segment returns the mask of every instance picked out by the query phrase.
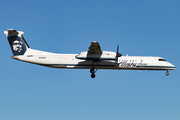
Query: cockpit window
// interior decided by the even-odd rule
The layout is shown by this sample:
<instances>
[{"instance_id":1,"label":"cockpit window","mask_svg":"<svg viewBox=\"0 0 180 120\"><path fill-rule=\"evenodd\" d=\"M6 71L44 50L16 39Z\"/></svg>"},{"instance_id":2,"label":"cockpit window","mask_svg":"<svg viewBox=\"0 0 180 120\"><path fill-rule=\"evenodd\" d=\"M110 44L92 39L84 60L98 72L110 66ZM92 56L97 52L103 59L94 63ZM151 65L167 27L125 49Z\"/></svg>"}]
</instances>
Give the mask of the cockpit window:
<instances>
[{"instance_id":1,"label":"cockpit window","mask_svg":"<svg viewBox=\"0 0 180 120\"><path fill-rule=\"evenodd\" d=\"M159 59L159 61L167 61L164 59Z\"/></svg>"}]
</instances>

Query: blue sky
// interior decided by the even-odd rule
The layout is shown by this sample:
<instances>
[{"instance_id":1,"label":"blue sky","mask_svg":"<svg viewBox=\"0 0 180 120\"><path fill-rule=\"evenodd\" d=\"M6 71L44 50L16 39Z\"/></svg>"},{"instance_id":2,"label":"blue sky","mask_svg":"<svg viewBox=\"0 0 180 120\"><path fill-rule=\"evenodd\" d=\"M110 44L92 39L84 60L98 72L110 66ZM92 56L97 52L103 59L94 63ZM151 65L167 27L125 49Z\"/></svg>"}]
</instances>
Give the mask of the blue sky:
<instances>
[{"instance_id":1,"label":"blue sky","mask_svg":"<svg viewBox=\"0 0 180 120\"><path fill-rule=\"evenodd\" d=\"M85 0L68 0L64 1L58 0L33 0L29 1L19 0L14 1L10 0L6 1L1 1L0 8L0 32L1 47L0 88L0 119L5 120L67 120L121 120L119 119L128 120L180 120L180 90L179 67L180 23L180 1L173 0L169 1L163 0L135 0ZM48 68L11 59L12 54L7 39L2 32L7 29L14 29L25 32L24 36L31 48L41 50L58 53L79 53L87 50L92 40L100 43L102 50L109 51L116 51L117 45L120 45L120 51L123 55L136 56L159 56L166 59L177 67L177 70L171 71L168 77L165 75L165 71L142 71L108 70L98 70L96 74L96 78L92 79L88 70L73 70Z\"/></svg>"}]
</instances>

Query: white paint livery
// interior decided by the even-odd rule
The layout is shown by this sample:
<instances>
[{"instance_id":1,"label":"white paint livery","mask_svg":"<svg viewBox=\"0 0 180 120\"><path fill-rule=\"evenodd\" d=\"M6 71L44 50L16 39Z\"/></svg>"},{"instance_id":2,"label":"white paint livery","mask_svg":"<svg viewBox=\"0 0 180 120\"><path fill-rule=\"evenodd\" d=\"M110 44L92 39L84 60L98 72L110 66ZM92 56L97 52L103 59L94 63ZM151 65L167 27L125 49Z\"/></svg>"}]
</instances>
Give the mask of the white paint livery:
<instances>
[{"instance_id":1,"label":"white paint livery","mask_svg":"<svg viewBox=\"0 0 180 120\"><path fill-rule=\"evenodd\" d=\"M89 48L87 52L82 52L79 54L59 54L53 53L37 50L31 49L25 40L22 36L24 32L18 31L16 31L12 29L8 29L8 30L3 32L5 33L8 38L10 45L14 46L14 43L18 43L18 44L23 40L26 47L26 49L24 53L20 55L16 55L16 53L12 53L15 55L11 58L18 60L27 62L39 65L55 68L79 69L90 69L92 79L93 78L95 77L95 72L99 69L115 69L119 70L123 69L130 70L167 70L166 75L169 75L169 70L175 70L176 68L175 66L165 60L164 58L160 57L151 57L131 56L121 56L121 55L118 51L119 47L116 52L104 51L102 51L100 46L98 42L91 42L91 46ZM23 47L15 46L20 48L14 48L14 50L12 46L12 52L13 50L17 51L21 48ZM16 37L20 39L20 42L15 39ZM12 39L11 36L16 36Z\"/></svg>"}]
</instances>

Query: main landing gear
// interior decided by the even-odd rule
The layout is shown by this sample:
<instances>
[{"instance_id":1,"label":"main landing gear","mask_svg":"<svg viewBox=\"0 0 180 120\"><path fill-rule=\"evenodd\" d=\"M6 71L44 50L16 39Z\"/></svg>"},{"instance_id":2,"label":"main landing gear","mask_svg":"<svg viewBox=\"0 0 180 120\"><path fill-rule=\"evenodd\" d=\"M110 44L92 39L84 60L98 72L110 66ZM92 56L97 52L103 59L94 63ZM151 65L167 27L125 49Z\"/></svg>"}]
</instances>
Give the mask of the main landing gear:
<instances>
[{"instance_id":1,"label":"main landing gear","mask_svg":"<svg viewBox=\"0 0 180 120\"><path fill-rule=\"evenodd\" d=\"M169 73L169 70L167 70L166 74L168 77Z\"/></svg>"},{"instance_id":2,"label":"main landing gear","mask_svg":"<svg viewBox=\"0 0 180 120\"><path fill-rule=\"evenodd\" d=\"M97 70L98 69L95 70L94 62L93 60L92 67L90 70L91 76L93 78L95 78L95 73Z\"/></svg>"},{"instance_id":3,"label":"main landing gear","mask_svg":"<svg viewBox=\"0 0 180 120\"><path fill-rule=\"evenodd\" d=\"M95 72L98 71L94 69L94 68L93 66L90 70L91 76L93 78L95 78Z\"/></svg>"}]
</instances>

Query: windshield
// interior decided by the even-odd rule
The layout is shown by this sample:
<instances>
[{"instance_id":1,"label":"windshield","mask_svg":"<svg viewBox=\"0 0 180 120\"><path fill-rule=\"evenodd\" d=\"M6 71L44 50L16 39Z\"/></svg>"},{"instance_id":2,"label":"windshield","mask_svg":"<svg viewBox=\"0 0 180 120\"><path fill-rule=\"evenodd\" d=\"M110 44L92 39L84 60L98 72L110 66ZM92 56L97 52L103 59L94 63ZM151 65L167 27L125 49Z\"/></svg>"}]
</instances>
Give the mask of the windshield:
<instances>
[{"instance_id":1,"label":"windshield","mask_svg":"<svg viewBox=\"0 0 180 120\"><path fill-rule=\"evenodd\" d=\"M167 61L164 59L159 59L159 61Z\"/></svg>"}]
</instances>

